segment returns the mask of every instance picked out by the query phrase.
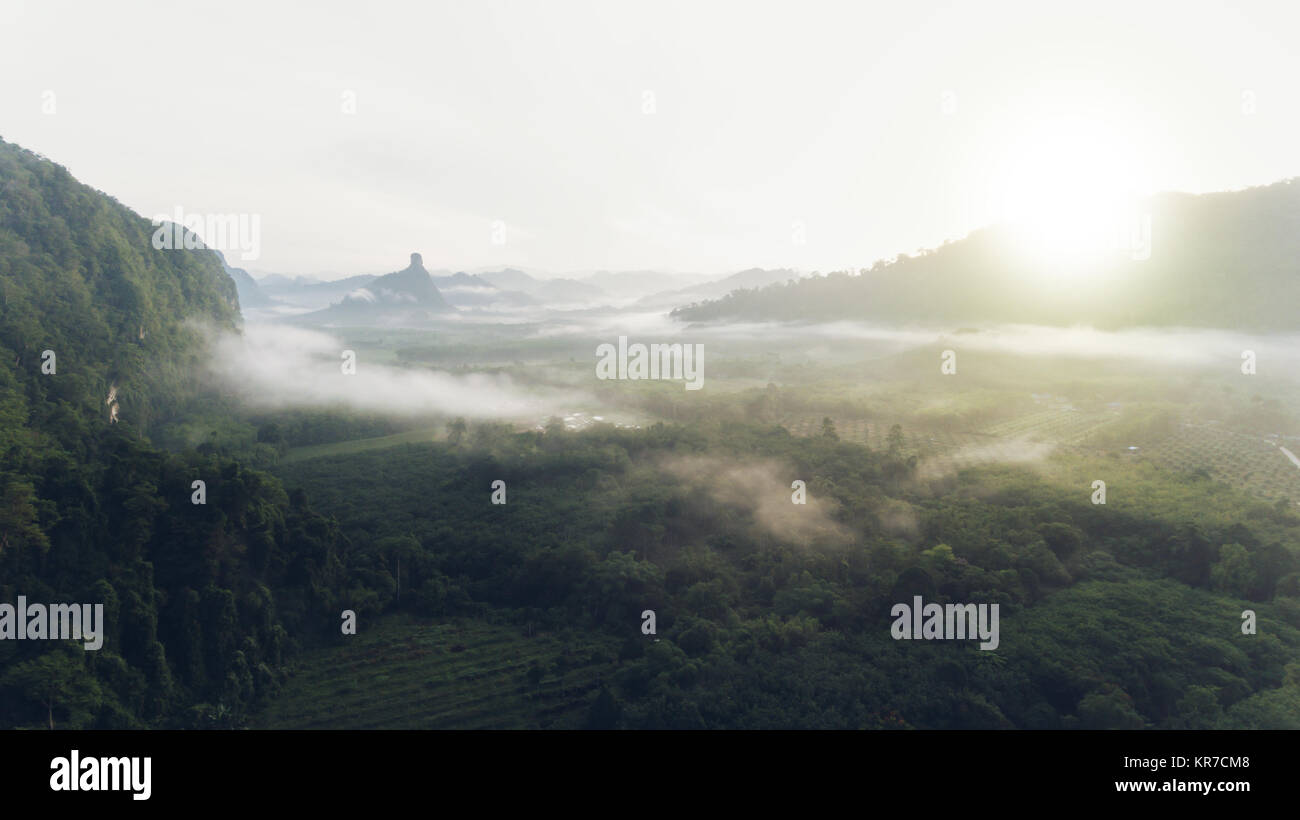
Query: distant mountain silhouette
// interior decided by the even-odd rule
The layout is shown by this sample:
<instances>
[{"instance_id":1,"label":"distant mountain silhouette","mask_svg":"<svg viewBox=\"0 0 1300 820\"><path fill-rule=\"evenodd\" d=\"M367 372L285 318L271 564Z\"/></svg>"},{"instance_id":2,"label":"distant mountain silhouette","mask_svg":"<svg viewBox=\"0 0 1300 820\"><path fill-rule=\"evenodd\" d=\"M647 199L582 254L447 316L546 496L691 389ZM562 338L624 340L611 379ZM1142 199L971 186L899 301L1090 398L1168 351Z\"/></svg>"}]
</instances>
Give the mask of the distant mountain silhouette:
<instances>
[{"instance_id":1,"label":"distant mountain silhouette","mask_svg":"<svg viewBox=\"0 0 1300 820\"><path fill-rule=\"evenodd\" d=\"M599 271L577 280L585 284L595 286L616 299L631 300L657 293L693 286L716 279L720 277L701 274L688 274L668 273L650 270L636 270L634 271Z\"/></svg>"},{"instance_id":2,"label":"distant mountain silhouette","mask_svg":"<svg viewBox=\"0 0 1300 820\"><path fill-rule=\"evenodd\" d=\"M340 301L349 293L368 284L379 277L374 274L365 274L327 281L321 281L311 277L286 277L282 275L274 274L256 281L263 295L297 307L320 309Z\"/></svg>"},{"instance_id":3,"label":"distant mountain silhouette","mask_svg":"<svg viewBox=\"0 0 1300 820\"><path fill-rule=\"evenodd\" d=\"M529 295L541 302L551 304L596 303L608 297L605 291L595 285L569 278L539 279L519 270L507 268L496 272L479 273L479 278L505 290L515 291Z\"/></svg>"},{"instance_id":4,"label":"distant mountain silhouette","mask_svg":"<svg viewBox=\"0 0 1300 820\"><path fill-rule=\"evenodd\" d=\"M261 290L257 281L244 269L230 266L221 252L214 250L227 274L231 277L235 284L241 309L271 308L282 303L271 297Z\"/></svg>"},{"instance_id":5,"label":"distant mountain silhouette","mask_svg":"<svg viewBox=\"0 0 1300 820\"><path fill-rule=\"evenodd\" d=\"M400 271L373 278L345 295L342 300L328 308L296 317L294 321L315 324L359 324L388 326L417 325L455 310L444 298L434 283L432 276L424 267L420 253L412 253L408 267Z\"/></svg>"},{"instance_id":6,"label":"distant mountain silhouette","mask_svg":"<svg viewBox=\"0 0 1300 820\"><path fill-rule=\"evenodd\" d=\"M459 272L452 275L434 277L434 281L445 299L451 304L459 308L507 308L533 306L537 304L538 300L523 292L499 287L482 276Z\"/></svg>"},{"instance_id":7,"label":"distant mountain silhouette","mask_svg":"<svg viewBox=\"0 0 1300 820\"><path fill-rule=\"evenodd\" d=\"M734 293L721 299L680 308L672 315L686 321L757 320L798 321L866 320L898 324L913 323L975 325L981 323L1086 324L1101 328L1144 326L1214 327L1254 331L1279 331L1300 329L1295 305L1300 304L1300 182L1289 180L1246 190L1202 195L1159 194L1145 203L1150 220L1146 238L1135 224L1132 248L1119 247L1085 269L1059 275L1052 264L1025 254L1005 227L988 228L915 257L902 256L855 274L838 273Z\"/></svg>"},{"instance_id":8,"label":"distant mountain silhouette","mask_svg":"<svg viewBox=\"0 0 1300 820\"><path fill-rule=\"evenodd\" d=\"M643 297L636 302L637 306L654 307L669 307L685 305L703 299L721 298L735 290L758 288L799 278L800 274L796 271L788 269L769 270L758 268L751 268L731 275L716 281L707 282L682 289L660 292Z\"/></svg>"}]
</instances>

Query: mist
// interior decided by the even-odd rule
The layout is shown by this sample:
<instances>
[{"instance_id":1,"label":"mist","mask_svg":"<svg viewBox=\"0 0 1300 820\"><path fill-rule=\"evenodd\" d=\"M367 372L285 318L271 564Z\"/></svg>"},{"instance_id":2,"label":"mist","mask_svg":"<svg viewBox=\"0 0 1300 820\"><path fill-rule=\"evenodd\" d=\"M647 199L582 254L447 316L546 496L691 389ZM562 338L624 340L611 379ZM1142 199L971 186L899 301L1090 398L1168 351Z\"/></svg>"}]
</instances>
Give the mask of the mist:
<instances>
[{"instance_id":1,"label":"mist","mask_svg":"<svg viewBox=\"0 0 1300 820\"><path fill-rule=\"evenodd\" d=\"M812 476L800 476L790 467L769 460L734 461L702 456L683 456L660 461L659 467L707 495L718 504L744 510L752 515L755 525L772 536L789 543L806 544L816 540L828 543L844 544L853 540L853 533L833 519L835 506L808 489L805 504L793 504L791 483L801 478L807 481Z\"/></svg>"},{"instance_id":2,"label":"mist","mask_svg":"<svg viewBox=\"0 0 1300 820\"><path fill-rule=\"evenodd\" d=\"M535 418L561 412L581 398L570 391L542 388L521 389L508 376L483 374L453 375L444 371L398 367L367 360L368 349L357 350L355 375L342 374L343 353L350 345L324 332L270 324L249 324L241 334L222 333L213 340L211 370L217 381L253 407L270 408L343 406L356 410L406 416L446 415L499 420Z\"/></svg>"}]
</instances>

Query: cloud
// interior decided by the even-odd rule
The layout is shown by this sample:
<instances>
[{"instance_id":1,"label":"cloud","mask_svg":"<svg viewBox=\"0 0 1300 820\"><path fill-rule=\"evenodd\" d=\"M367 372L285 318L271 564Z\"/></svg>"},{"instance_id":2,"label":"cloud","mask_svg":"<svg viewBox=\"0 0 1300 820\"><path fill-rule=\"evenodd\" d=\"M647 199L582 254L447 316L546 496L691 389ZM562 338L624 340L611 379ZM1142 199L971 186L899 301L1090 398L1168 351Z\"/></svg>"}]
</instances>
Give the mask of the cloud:
<instances>
[{"instance_id":1,"label":"cloud","mask_svg":"<svg viewBox=\"0 0 1300 820\"><path fill-rule=\"evenodd\" d=\"M1033 441L1024 437L1020 437L983 444L965 446L950 452L924 459L918 466L917 477L923 480L930 480L945 477L966 468L992 463L1031 465L1043 462L1056 448L1057 444L1053 442Z\"/></svg>"},{"instance_id":2,"label":"cloud","mask_svg":"<svg viewBox=\"0 0 1300 820\"><path fill-rule=\"evenodd\" d=\"M884 499L876 512L884 531L888 534L914 538L921 534L921 522L914 506L906 501L895 499Z\"/></svg>"},{"instance_id":3,"label":"cloud","mask_svg":"<svg viewBox=\"0 0 1300 820\"><path fill-rule=\"evenodd\" d=\"M453 415L489 419L518 419L533 422L538 418L564 411L585 398L568 390L519 388L508 376L481 374L454 375L441 371L396 367L368 360L366 350L358 350L355 375L342 374L343 352L349 345L323 332L275 325L249 324L242 334L222 333L213 340L212 372L215 378L250 405L266 407L342 406L361 411L411 416Z\"/></svg>"},{"instance_id":4,"label":"cloud","mask_svg":"<svg viewBox=\"0 0 1300 820\"><path fill-rule=\"evenodd\" d=\"M805 354L826 353L857 341L893 343L901 350L940 344L960 351L984 351L1047 358L1084 360L1123 359L1157 365L1188 367L1222 367L1234 373L1240 363L1242 351L1251 350L1270 365L1270 372L1283 375L1297 372L1300 365L1300 334L1250 334L1218 329L1173 327L1165 328L1143 327L1120 330L1105 330L1084 326L1061 327L1017 324L982 326L979 332L959 334L943 329L914 326L894 326L852 321L818 323L774 322L732 322L724 324L694 324L680 328L701 339L739 343L755 340L771 343L787 339L791 345L826 340L826 348L804 349Z\"/></svg>"},{"instance_id":5,"label":"cloud","mask_svg":"<svg viewBox=\"0 0 1300 820\"><path fill-rule=\"evenodd\" d=\"M818 542L847 543L853 540L853 532L833 519L835 504L809 491L804 505L793 504L791 483L800 477L791 469L774 461L758 460L741 462L702 456L677 456L660 460L659 468L673 475L712 498L714 502L750 512L757 526L780 540L802 545Z\"/></svg>"},{"instance_id":6,"label":"cloud","mask_svg":"<svg viewBox=\"0 0 1300 820\"><path fill-rule=\"evenodd\" d=\"M378 301L373 292L366 288L358 288L345 295L343 302L356 302L375 303Z\"/></svg>"}]
</instances>

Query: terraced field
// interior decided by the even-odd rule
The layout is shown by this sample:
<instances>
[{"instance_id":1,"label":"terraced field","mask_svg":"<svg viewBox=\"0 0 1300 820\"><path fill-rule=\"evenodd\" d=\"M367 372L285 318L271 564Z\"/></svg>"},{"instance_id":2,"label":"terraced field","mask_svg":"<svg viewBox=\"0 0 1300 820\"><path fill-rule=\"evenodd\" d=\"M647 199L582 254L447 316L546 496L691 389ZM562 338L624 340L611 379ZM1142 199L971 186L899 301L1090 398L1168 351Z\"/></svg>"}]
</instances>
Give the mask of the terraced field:
<instances>
[{"instance_id":1,"label":"terraced field","mask_svg":"<svg viewBox=\"0 0 1300 820\"><path fill-rule=\"evenodd\" d=\"M580 646L543 633L529 638L517 628L469 620L430 622L397 616L383 619L345 640L343 645L310 652L296 661L283 692L254 723L259 727L291 729L578 728L582 723L602 677L613 673L618 648L587 635Z\"/></svg>"}]
</instances>

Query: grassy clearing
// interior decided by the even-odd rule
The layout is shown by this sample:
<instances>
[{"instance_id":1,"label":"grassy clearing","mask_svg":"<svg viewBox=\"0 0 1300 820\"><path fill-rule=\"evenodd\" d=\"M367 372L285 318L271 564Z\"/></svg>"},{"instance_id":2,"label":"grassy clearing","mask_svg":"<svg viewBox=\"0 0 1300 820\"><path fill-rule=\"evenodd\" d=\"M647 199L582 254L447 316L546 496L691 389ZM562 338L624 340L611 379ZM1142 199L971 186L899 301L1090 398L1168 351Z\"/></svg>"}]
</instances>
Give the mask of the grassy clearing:
<instances>
[{"instance_id":1,"label":"grassy clearing","mask_svg":"<svg viewBox=\"0 0 1300 820\"><path fill-rule=\"evenodd\" d=\"M359 439L292 448L280 458L279 463L291 463L326 456L350 454L369 450L386 448L411 443L424 443L436 440L441 428L432 427L385 436Z\"/></svg>"}]
</instances>

